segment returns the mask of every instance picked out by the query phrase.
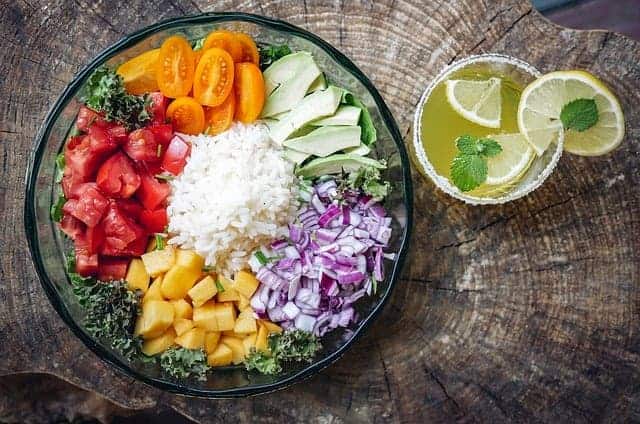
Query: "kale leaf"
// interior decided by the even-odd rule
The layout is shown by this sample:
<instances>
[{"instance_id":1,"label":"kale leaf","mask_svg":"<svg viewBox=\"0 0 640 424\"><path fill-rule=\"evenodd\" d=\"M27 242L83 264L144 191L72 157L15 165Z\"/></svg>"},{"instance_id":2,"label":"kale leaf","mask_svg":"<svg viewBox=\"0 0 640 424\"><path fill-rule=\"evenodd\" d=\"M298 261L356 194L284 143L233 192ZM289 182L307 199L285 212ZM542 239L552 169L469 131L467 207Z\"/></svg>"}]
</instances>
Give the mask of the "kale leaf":
<instances>
[{"instance_id":1,"label":"kale leaf","mask_svg":"<svg viewBox=\"0 0 640 424\"><path fill-rule=\"evenodd\" d=\"M362 166L356 171L350 173L347 177L346 184L349 188L362 190L366 194L379 201L385 198L388 194L390 190L390 186L389 182L381 180L380 169L370 166Z\"/></svg>"},{"instance_id":2,"label":"kale leaf","mask_svg":"<svg viewBox=\"0 0 640 424\"><path fill-rule=\"evenodd\" d=\"M160 366L169 374L174 377L182 379L192 376L197 378L202 381L206 380L206 373L210 368L207 363L207 357L202 349L188 349L182 347L178 348L173 347L163 352L160 356Z\"/></svg>"},{"instance_id":3,"label":"kale leaf","mask_svg":"<svg viewBox=\"0 0 640 424\"><path fill-rule=\"evenodd\" d=\"M322 347L317 337L311 333L301 330L295 330L277 334L271 334L268 341L269 345L269 352L258 351L253 347L245 360L245 368L250 371L254 369L261 373L272 375L282 372L283 363L290 362L311 362L315 355Z\"/></svg>"},{"instance_id":4,"label":"kale leaf","mask_svg":"<svg viewBox=\"0 0 640 424\"><path fill-rule=\"evenodd\" d=\"M288 45L285 44L281 45L262 44L259 46L260 62L260 67L262 71L279 59L292 53L292 52Z\"/></svg>"}]
</instances>

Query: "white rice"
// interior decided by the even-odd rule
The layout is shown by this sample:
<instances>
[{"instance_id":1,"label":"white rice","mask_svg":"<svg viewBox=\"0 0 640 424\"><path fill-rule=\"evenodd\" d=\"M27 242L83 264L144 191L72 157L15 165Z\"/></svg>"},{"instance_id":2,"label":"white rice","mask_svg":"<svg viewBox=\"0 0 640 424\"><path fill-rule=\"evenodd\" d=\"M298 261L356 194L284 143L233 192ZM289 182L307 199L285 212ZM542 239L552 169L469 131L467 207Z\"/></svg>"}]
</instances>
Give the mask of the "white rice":
<instances>
[{"instance_id":1,"label":"white rice","mask_svg":"<svg viewBox=\"0 0 640 424\"><path fill-rule=\"evenodd\" d=\"M262 124L247 125L236 123L227 131L216 136L182 136L192 143L191 155L182 174L171 182L172 192L167 210L169 220L170 244L178 245L186 249L194 249L205 258L207 264L228 275L245 268L253 250L260 246L287 234L287 224L294 215L297 207L297 186L292 164L282 157L282 149L270 140L266 126Z\"/></svg>"}]
</instances>

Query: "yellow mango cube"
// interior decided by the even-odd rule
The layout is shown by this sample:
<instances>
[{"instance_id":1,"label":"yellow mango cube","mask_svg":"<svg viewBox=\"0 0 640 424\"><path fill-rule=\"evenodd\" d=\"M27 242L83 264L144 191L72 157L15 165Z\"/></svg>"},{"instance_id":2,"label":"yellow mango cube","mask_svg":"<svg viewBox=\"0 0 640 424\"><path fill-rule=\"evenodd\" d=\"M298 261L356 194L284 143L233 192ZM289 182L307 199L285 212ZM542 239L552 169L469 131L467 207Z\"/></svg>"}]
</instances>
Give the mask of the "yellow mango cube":
<instances>
[{"instance_id":1,"label":"yellow mango cube","mask_svg":"<svg viewBox=\"0 0 640 424\"><path fill-rule=\"evenodd\" d=\"M180 336L176 337L175 343L185 348L190 349L200 349L204 348L205 336L205 332L203 329L194 327Z\"/></svg>"},{"instance_id":2,"label":"yellow mango cube","mask_svg":"<svg viewBox=\"0 0 640 424\"><path fill-rule=\"evenodd\" d=\"M254 275L247 271L240 271L236 273L234 280L236 281L234 286L235 290L247 298L251 298L255 292L259 284L259 282Z\"/></svg>"},{"instance_id":3,"label":"yellow mango cube","mask_svg":"<svg viewBox=\"0 0 640 424\"><path fill-rule=\"evenodd\" d=\"M242 334L255 333L257 330L257 325L256 320L253 315L253 309L246 309L240 313L235 322L233 332Z\"/></svg>"},{"instance_id":4,"label":"yellow mango cube","mask_svg":"<svg viewBox=\"0 0 640 424\"><path fill-rule=\"evenodd\" d=\"M218 302L227 302L238 301L240 300L239 293L235 290L233 281L232 281L221 275L218 276L218 281L224 290L220 290L217 295Z\"/></svg>"},{"instance_id":5,"label":"yellow mango cube","mask_svg":"<svg viewBox=\"0 0 640 424\"><path fill-rule=\"evenodd\" d=\"M278 333L277 334L282 333L282 328L276 324L267 320L260 320L261 324L264 325L267 330L268 334Z\"/></svg>"},{"instance_id":6,"label":"yellow mango cube","mask_svg":"<svg viewBox=\"0 0 640 424\"><path fill-rule=\"evenodd\" d=\"M205 350L207 354L211 354L214 352L218 345L219 341L221 337L221 333L216 331L210 331L205 334Z\"/></svg>"},{"instance_id":7,"label":"yellow mango cube","mask_svg":"<svg viewBox=\"0 0 640 424\"><path fill-rule=\"evenodd\" d=\"M250 300L246 297L240 293L239 294L239 301L236 302L236 305L239 311L243 312L242 311L250 307Z\"/></svg>"},{"instance_id":8,"label":"yellow mango cube","mask_svg":"<svg viewBox=\"0 0 640 424\"><path fill-rule=\"evenodd\" d=\"M211 276L207 276L201 280L192 287L188 292L188 294L192 301L193 306L196 307L203 305L207 301L214 297L217 292L217 288L214 280Z\"/></svg>"},{"instance_id":9,"label":"yellow mango cube","mask_svg":"<svg viewBox=\"0 0 640 424\"><path fill-rule=\"evenodd\" d=\"M176 264L167 271L163 278L161 290L164 297L175 300L184 298L195 283L200 278L201 272L200 270L195 271L194 269L184 267Z\"/></svg>"},{"instance_id":10,"label":"yellow mango cube","mask_svg":"<svg viewBox=\"0 0 640 424\"><path fill-rule=\"evenodd\" d=\"M233 358L233 353L231 349L227 345L220 343L212 353L207 356L207 362L209 366L213 367L231 365Z\"/></svg>"},{"instance_id":11,"label":"yellow mango cube","mask_svg":"<svg viewBox=\"0 0 640 424\"><path fill-rule=\"evenodd\" d=\"M221 343L227 346L231 349L233 354L232 357L232 364L239 364L244 361L245 353L243 341L239 338L227 336L221 336Z\"/></svg>"},{"instance_id":12,"label":"yellow mango cube","mask_svg":"<svg viewBox=\"0 0 640 424\"><path fill-rule=\"evenodd\" d=\"M193 328L194 326L193 321L189 319L181 318L175 318L173 323L173 327L175 331L177 336L181 336L182 335Z\"/></svg>"},{"instance_id":13,"label":"yellow mango cube","mask_svg":"<svg viewBox=\"0 0 640 424\"><path fill-rule=\"evenodd\" d=\"M200 274L204 266L205 262L204 258L192 250L188 250L178 249L176 253L176 264L193 270L197 270Z\"/></svg>"},{"instance_id":14,"label":"yellow mango cube","mask_svg":"<svg viewBox=\"0 0 640 424\"><path fill-rule=\"evenodd\" d=\"M151 300L164 300L160 289L162 282L162 276L159 276L154 279L152 283L147 290L144 295L142 301L143 304Z\"/></svg>"},{"instance_id":15,"label":"yellow mango cube","mask_svg":"<svg viewBox=\"0 0 640 424\"><path fill-rule=\"evenodd\" d=\"M155 277L168 271L172 267L174 266L176 260L175 249L171 246L165 246L165 248L161 250L153 250L142 255L141 258L149 275Z\"/></svg>"},{"instance_id":16,"label":"yellow mango cube","mask_svg":"<svg viewBox=\"0 0 640 424\"><path fill-rule=\"evenodd\" d=\"M145 266L141 259L132 259L129 264L127 272L125 279L129 288L134 291L136 290L140 290L144 293L148 290L150 277L146 270Z\"/></svg>"},{"instance_id":17,"label":"yellow mango cube","mask_svg":"<svg viewBox=\"0 0 640 424\"><path fill-rule=\"evenodd\" d=\"M145 355L150 356L158 354L163 352L173 345L176 334L173 328L170 327L160 336L152 339L146 340L143 342L141 350Z\"/></svg>"},{"instance_id":18,"label":"yellow mango cube","mask_svg":"<svg viewBox=\"0 0 640 424\"><path fill-rule=\"evenodd\" d=\"M268 331L266 327L261 322L258 326L258 331L256 337L255 346L256 350L264 351L268 351Z\"/></svg>"},{"instance_id":19,"label":"yellow mango cube","mask_svg":"<svg viewBox=\"0 0 640 424\"><path fill-rule=\"evenodd\" d=\"M182 318L191 319L193 315L193 309L190 303L183 299L176 300L170 300L174 308L175 314L175 319Z\"/></svg>"},{"instance_id":20,"label":"yellow mango cube","mask_svg":"<svg viewBox=\"0 0 640 424\"><path fill-rule=\"evenodd\" d=\"M159 300L151 300L143 303L142 312L136 324L135 335L140 335L145 339L150 339L161 336L171 325L174 319L174 310L173 306L170 302Z\"/></svg>"},{"instance_id":21,"label":"yellow mango cube","mask_svg":"<svg viewBox=\"0 0 640 424\"><path fill-rule=\"evenodd\" d=\"M218 331L222 331L233 330L235 325L236 315L236 311L233 303L227 302L223 303L215 303L215 318L217 323Z\"/></svg>"},{"instance_id":22,"label":"yellow mango cube","mask_svg":"<svg viewBox=\"0 0 640 424\"><path fill-rule=\"evenodd\" d=\"M245 354L248 355L251 351L254 347L255 349L257 333L253 333L243 338L242 341L244 346Z\"/></svg>"},{"instance_id":23,"label":"yellow mango cube","mask_svg":"<svg viewBox=\"0 0 640 424\"><path fill-rule=\"evenodd\" d=\"M214 301L209 301L204 304L198 307L194 308L193 313L193 318L194 326L204 329L207 331L218 331L218 324L216 318L216 305Z\"/></svg>"}]
</instances>

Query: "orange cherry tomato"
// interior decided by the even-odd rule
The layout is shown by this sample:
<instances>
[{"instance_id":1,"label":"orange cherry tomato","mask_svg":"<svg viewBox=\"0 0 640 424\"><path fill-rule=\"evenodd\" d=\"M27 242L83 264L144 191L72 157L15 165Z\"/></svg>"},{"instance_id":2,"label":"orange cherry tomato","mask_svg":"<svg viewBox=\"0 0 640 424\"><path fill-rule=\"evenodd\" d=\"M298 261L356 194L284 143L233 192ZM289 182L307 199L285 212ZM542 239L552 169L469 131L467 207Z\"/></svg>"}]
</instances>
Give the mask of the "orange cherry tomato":
<instances>
[{"instance_id":1,"label":"orange cherry tomato","mask_svg":"<svg viewBox=\"0 0 640 424\"><path fill-rule=\"evenodd\" d=\"M156 75L157 65L160 49L154 49L145 52L131 59L119 66L116 72L123 77L124 84L127 91L132 94L140 95L149 92L158 91L158 85Z\"/></svg>"},{"instance_id":2,"label":"orange cherry tomato","mask_svg":"<svg viewBox=\"0 0 640 424\"><path fill-rule=\"evenodd\" d=\"M198 49L200 50L194 51L194 63L196 68L204 52L204 50L202 49Z\"/></svg>"},{"instance_id":3,"label":"orange cherry tomato","mask_svg":"<svg viewBox=\"0 0 640 424\"><path fill-rule=\"evenodd\" d=\"M233 88L234 74L234 65L232 57L224 50L215 47L209 49L204 52L196 69L193 85L193 96L201 105L212 106L217 106L223 103Z\"/></svg>"},{"instance_id":4,"label":"orange cherry tomato","mask_svg":"<svg viewBox=\"0 0 640 424\"><path fill-rule=\"evenodd\" d=\"M239 32L235 34L236 39L240 42L242 49L242 54L240 62L251 62L259 66L259 53L256 44L252 38L247 34Z\"/></svg>"},{"instance_id":5,"label":"orange cherry tomato","mask_svg":"<svg viewBox=\"0 0 640 424\"><path fill-rule=\"evenodd\" d=\"M239 63L235 65L235 80L234 87L236 95L236 105L235 118L241 122L248 123L255 121L259 116L264 105L265 97L265 89L263 76L258 66L252 63L244 62L246 63Z\"/></svg>"},{"instance_id":6,"label":"orange cherry tomato","mask_svg":"<svg viewBox=\"0 0 640 424\"><path fill-rule=\"evenodd\" d=\"M217 30L210 33L204 41L202 49L205 51L212 48L219 48L224 50L230 54L233 59L233 62L239 62L241 61L243 49L241 44L238 40L233 32L225 30Z\"/></svg>"},{"instance_id":7,"label":"orange cherry tomato","mask_svg":"<svg viewBox=\"0 0 640 424\"><path fill-rule=\"evenodd\" d=\"M170 104L166 111L167 117L171 122L175 130L182 133L196 135L202 133L204 129L205 123L204 111L201 105L191 97L179 97Z\"/></svg>"},{"instance_id":8,"label":"orange cherry tomato","mask_svg":"<svg viewBox=\"0 0 640 424\"><path fill-rule=\"evenodd\" d=\"M232 124L235 112L236 104L236 97L233 91L227 96L227 98L221 105L213 107L204 107L205 117L206 133L210 135L215 135L227 130Z\"/></svg>"},{"instance_id":9,"label":"orange cherry tomato","mask_svg":"<svg viewBox=\"0 0 640 424\"><path fill-rule=\"evenodd\" d=\"M182 97L187 95L192 88L195 68L195 60L193 51L188 41L184 38L180 36L171 36L166 39L161 46L157 66L156 78L161 92L167 97L174 98Z\"/></svg>"}]
</instances>

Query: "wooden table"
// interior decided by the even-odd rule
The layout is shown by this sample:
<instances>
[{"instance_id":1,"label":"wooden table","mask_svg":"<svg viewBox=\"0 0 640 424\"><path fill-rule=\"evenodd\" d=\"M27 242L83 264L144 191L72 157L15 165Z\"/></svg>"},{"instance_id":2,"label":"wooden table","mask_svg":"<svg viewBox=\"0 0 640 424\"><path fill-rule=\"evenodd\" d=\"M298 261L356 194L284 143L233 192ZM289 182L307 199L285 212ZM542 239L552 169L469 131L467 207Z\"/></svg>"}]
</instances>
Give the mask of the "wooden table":
<instances>
[{"instance_id":1,"label":"wooden table","mask_svg":"<svg viewBox=\"0 0 640 424\"><path fill-rule=\"evenodd\" d=\"M127 1L2 0L0 10L0 149L2 161L1 195L0 375L30 372L53 374L128 409L168 406L199 421L348 422L552 421L640 421L640 190L639 163L640 113L640 44L610 32L567 30L549 23L524 0L385 1L179 1L133 2ZM584 67L604 79L620 97L627 119L627 138L620 148L605 157L587 159L566 154L552 177L532 195L501 207L470 207L441 193L415 171L415 229L409 262L388 306L369 334L335 365L311 379L281 392L249 399L216 401L186 398L163 393L117 373L92 354L67 329L47 301L31 265L22 228L24 175L31 143L50 106L79 69L98 52L127 33L165 18L214 10L239 10L281 18L318 34L352 58L374 82L386 100L409 144L413 111L423 89L444 65L472 53L501 52L521 58L546 71ZM22 404L0 400L0 417L15 417ZM43 412L20 410L21 417L37 417ZM14 392L4 385L3 398Z\"/></svg>"}]
</instances>

